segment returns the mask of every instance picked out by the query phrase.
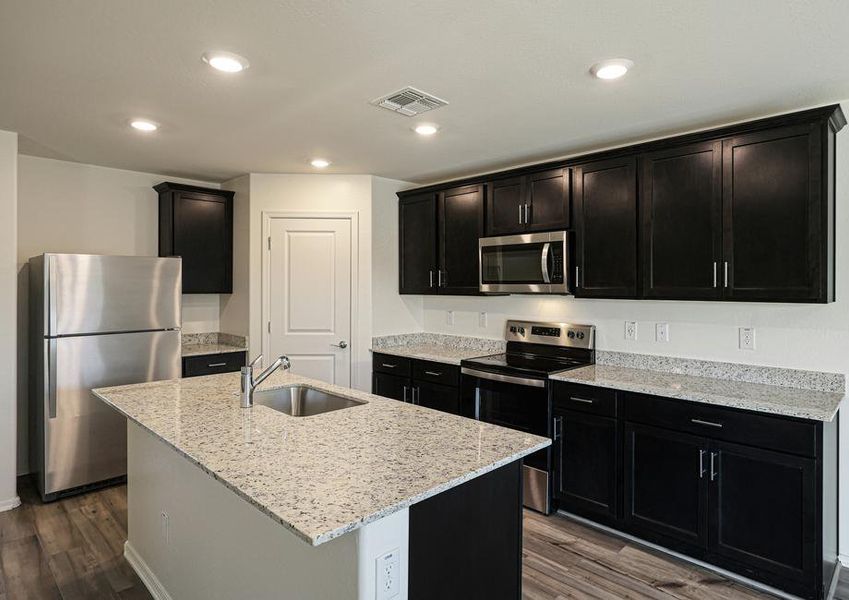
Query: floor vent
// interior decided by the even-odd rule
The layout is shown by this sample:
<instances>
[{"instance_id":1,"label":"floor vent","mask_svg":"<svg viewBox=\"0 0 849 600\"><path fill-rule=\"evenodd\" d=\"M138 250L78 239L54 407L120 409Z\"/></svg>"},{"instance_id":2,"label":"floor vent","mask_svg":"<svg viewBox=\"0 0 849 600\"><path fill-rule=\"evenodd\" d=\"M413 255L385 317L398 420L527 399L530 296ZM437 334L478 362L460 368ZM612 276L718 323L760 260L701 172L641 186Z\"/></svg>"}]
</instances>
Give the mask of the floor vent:
<instances>
[{"instance_id":1,"label":"floor vent","mask_svg":"<svg viewBox=\"0 0 849 600\"><path fill-rule=\"evenodd\" d=\"M406 116L411 117L421 114L448 104L448 102L432 95L409 86L385 96L383 96L372 101L373 105L385 108Z\"/></svg>"}]
</instances>

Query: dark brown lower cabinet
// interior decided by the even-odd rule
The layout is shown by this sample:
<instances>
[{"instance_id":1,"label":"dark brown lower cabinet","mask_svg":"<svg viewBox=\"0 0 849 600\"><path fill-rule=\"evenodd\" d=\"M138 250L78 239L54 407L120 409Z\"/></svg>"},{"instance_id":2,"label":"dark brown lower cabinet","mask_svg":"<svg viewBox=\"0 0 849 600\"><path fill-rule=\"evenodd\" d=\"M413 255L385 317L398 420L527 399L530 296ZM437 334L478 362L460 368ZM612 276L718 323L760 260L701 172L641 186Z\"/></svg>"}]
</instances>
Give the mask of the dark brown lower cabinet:
<instances>
[{"instance_id":1,"label":"dark brown lower cabinet","mask_svg":"<svg viewBox=\"0 0 849 600\"><path fill-rule=\"evenodd\" d=\"M246 366L247 362L247 352L232 352L220 354L191 356L182 358L182 374L184 378L240 371L241 367Z\"/></svg>"},{"instance_id":2,"label":"dark brown lower cabinet","mask_svg":"<svg viewBox=\"0 0 849 600\"><path fill-rule=\"evenodd\" d=\"M837 563L837 531L838 420L826 423L658 397L611 390L557 382L552 391L556 459L555 500L560 508L803 598L821 600L829 588ZM621 497L621 511L614 510Z\"/></svg>"},{"instance_id":3,"label":"dark brown lower cabinet","mask_svg":"<svg viewBox=\"0 0 849 600\"><path fill-rule=\"evenodd\" d=\"M373 354L373 379L372 392L378 395L454 414L460 414L459 366L399 357L377 353Z\"/></svg>"}]
</instances>

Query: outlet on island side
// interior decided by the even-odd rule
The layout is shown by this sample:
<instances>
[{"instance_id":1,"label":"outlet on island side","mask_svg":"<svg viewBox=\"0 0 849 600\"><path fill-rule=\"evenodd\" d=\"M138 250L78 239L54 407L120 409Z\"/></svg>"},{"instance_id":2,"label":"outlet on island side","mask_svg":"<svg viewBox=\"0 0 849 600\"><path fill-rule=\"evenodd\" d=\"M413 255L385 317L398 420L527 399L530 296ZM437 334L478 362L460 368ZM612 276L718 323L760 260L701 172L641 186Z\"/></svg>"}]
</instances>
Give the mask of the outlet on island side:
<instances>
[{"instance_id":1,"label":"outlet on island side","mask_svg":"<svg viewBox=\"0 0 849 600\"><path fill-rule=\"evenodd\" d=\"M624 337L626 340L637 341L637 321L626 321L624 328Z\"/></svg>"},{"instance_id":2,"label":"outlet on island side","mask_svg":"<svg viewBox=\"0 0 849 600\"><path fill-rule=\"evenodd\" d=\"M755 350L755 329L751 327L739 327L739 349L751 351Z\"/></svg>"},{"instance_id":3,"label":"outlet on island side","mask_svg":"<svg viewBox=\"0 0 849 600\"><path fill-rule=\"evenodd\" d=\"M163 542L167 545L170 543L170 528L169 517L166 511L162 511L160 517L161 515L161 534Z\"/></svg>"},{"instance_id":4,"label":"outlet on island side","mask_svg":"<svg viewBox=\"0 0 849 600\"><path fill-rule=\"evenodd\" d=\"M376 600L391 600L400 596L400 549L398 548L384 554L376 559Z\"/></svg>"},{"instance_id":5,"label":"outlet on island side","mask_svg":"<svg viewBox=\"0 0 849 600\"><path fill-rule=\"evenodd\" d=\"M656 325L656 342L669 342L669 324L665 322L657 322Z\"/></svg>"},{"instance_id":6,"label":"outlet on island side","mask_svg":"<svg viewBox=\"0 0 849 600\"><path fill-rule=\"evenodd\" d=\"M448 326L454 326L454 311L452 310L447 310L446 322Z\"/></svg>"},{"instance_id":7,"label":"outlet on island side","mask_svg":"<svg viewBox=\"0 0 849 600\"><path fill-rule=\"evenodd\" d=\"M481 328L486 328L488 323L488 321L487 312L483 311L479 313L478 326Z\"/></svg>"}]
</instances>

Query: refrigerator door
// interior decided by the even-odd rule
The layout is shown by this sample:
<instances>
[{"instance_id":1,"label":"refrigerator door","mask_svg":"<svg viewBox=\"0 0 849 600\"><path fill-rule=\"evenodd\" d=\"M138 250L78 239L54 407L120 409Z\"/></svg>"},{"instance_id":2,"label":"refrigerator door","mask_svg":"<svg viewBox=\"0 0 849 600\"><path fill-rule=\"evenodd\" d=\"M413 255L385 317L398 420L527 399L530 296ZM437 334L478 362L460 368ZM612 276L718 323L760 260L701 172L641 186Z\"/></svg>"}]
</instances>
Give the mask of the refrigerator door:
<instances>
[{"instance_id":1,"label":"refrigerator door","mask_svg":"<svg viewBox=\"0 0 849 600\"><path fill-rule=\"evenodd\" d=\"M178 378L180 374L180 331L160 331L44 339L44 393L39 412L43 414L43 471L40 475L42 495L48 497L61 491L126 475L126 420L122 415L92 395L91 390L100 387Z\"/></svg>"},{"instance_id":2,"label":"refrigerator door","mask_svg":"<svg viewBox=\"0 0 849 600\"><path fill-rule=\"evenodd\" d=\"M46 254L44 260L44 305L47 337L180 328L181 319L181 292L182 260L177 258L138 257L62 254Z\"/></svg>"}]
</instances>

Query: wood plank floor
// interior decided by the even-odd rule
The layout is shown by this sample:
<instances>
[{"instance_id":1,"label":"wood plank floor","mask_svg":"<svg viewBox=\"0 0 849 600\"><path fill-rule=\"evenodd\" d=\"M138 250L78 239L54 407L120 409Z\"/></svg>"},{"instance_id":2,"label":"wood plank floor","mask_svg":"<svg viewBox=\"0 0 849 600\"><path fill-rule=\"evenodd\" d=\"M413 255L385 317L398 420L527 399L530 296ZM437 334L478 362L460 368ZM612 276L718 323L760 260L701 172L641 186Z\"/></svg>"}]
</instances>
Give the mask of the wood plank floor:
<instances>
[{"instance_id":1,"label":"wood plank floor","mask_svg":"<svg viewBox=\"0 0 849 600\"><path fill-rule=\"evenodd\" d=\"M123 557L123 543L126 538L127 518L126 487L119 486L48 504L42 504L29 480L22 477L18 484L23 503L20 508L0 514L0 600L85 599L150 600L151 596ZM564 600L569 599L628 600L759 600L772 598L704 570L559 517L544 517L535 513L525 512L523 590L524 600ZM849 576L845 576L839 593L838 598L849 600Z\"/></svg>"}]
</instances>

